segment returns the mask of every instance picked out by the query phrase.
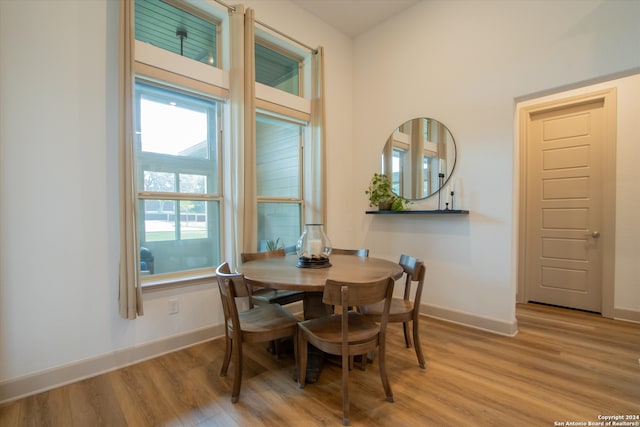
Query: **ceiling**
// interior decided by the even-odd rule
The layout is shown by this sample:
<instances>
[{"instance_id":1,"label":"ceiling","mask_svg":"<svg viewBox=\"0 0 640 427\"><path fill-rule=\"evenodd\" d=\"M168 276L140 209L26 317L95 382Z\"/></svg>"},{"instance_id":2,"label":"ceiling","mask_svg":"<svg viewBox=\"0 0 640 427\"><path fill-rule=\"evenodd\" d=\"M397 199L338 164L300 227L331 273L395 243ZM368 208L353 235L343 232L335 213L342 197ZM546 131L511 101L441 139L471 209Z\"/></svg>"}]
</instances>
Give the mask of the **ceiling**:
<instances>
[{"instance_id":1,"label":"ceiling","mask_svg":"<svg viewBox=\"0 0 640 427\"><path fill-rule=\"evenodd\" d=\"M352 38L370 29L376 25L423 0L290 0L295 4L311 13L338 30Z\"/></svg>"}]
</instances>

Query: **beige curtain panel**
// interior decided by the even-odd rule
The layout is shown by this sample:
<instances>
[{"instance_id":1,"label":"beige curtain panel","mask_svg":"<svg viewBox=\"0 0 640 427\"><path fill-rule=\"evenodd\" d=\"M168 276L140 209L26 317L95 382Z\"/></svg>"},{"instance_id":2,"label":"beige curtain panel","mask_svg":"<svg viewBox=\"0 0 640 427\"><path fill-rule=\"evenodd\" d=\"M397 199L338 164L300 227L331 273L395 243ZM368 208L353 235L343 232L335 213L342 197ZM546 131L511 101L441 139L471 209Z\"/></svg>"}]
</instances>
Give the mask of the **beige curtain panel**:
<instances>
[{"instance_id":1,"label":"beige curtain panel","mask_svg":"<svg viewBox=\"0 0 640 427\"><path fill-rule=\"evenodd\" d=\"M119 212L120 224L119 300L119 311L122 317L128 319L134 319L143 313L141 289L138 282L139 247L136 232L137 204L135 199L136 193L134 186L135 181L132 176L135 159L134 153L133 132L134 79L133 75L134 53L134 20L133 16L134 4L133 0L122 0L120 11L120 56L121 60L119 82L120 104L119 127L119 190L120 208Z\"/></svg>"},{"instance_id":2,"label":"beige curtain panel","mask_svg":"<svg viewBox=\"0 0 640 427\"><path fill-rule=\"evenodd\" d=\"M319 47L312 55L312 83L311 124L311 141L312 159L316 160L310 162L311 169L309 177L309 184L311 193L308 198L311 202L307 204L311 209L306 212L306 222L311 223L321 223L326 224L326 156L325 152L326 142L326 138L324 130L325 126L325 95L324 72L324 52L323 47Z\"/></svg>"},{"instance_id":3,"label":"beige curtain panel","mask_svg":"<svg viewBox=\"0 0 640 427\"><path fill-rule=\"evenodd\" d=\"M257 222L253 219L257 217L257 188L256 165L256 109L255 86L255 18L253 8L248 8L245 13L244 26L244 150L244 179L244 229L243 252L254 252L257 248Z\"/></svg>"},{"instance_id":4,"label":"beige curtain panel","mask_svg":"<svg viewBox=\"0 0 640 427\"><path fill-rule=\"evenodd\" d=\"M232 205L229 219L231 227L231 233L233 237L229 242L232 246L230 250L234 258L230 264L232 268L236 267L240 254L243 250L245 213L245 202L244 195L245 177L244 173L245 159L244 135L245 131L245 110L244 41L244 27L245 23L244 8L240 5L236 5L234 11L230 11L230 69L229 73L230 89L230 130L229 134L230 158L230 194L228 199Z\"/></svg>"}]
</instances>

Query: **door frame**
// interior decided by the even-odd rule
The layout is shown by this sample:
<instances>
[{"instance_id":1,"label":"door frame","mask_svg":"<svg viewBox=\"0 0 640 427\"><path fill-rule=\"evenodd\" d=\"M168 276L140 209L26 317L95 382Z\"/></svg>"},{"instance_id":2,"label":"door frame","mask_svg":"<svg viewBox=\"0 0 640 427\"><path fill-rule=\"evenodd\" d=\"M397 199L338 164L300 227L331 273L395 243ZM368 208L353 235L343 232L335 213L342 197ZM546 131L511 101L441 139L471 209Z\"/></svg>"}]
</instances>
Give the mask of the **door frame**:
<instances>
[{"instance_id":1,"label":"door frame","mask_svg":"<svg viewBox=\"0 0 640 427\"><path fill-rule=\"evenodd\" d=\"M526 303L528 299L525 284L526 264L527 186L527 151L530 114L551 111L597 100L603 100L605 107L605 115L602 168L603 177L607 177L603 184L603 199L602 214L603 218L601 239L602 249L602 265L601 308L603 317L614 318L615 242L616 186L616 150L617 128L617 92L616 87L611 88L573 96L564 96L557 94L560 98L540 102L524 107L517 106L518 133L517 152L516 160L519 164L518 185L519 194L517 207L518 211L517 218L518 241L517 250L517 302ZM542 98L548 99L548 95Z\"/></svg>"}]
</instances>

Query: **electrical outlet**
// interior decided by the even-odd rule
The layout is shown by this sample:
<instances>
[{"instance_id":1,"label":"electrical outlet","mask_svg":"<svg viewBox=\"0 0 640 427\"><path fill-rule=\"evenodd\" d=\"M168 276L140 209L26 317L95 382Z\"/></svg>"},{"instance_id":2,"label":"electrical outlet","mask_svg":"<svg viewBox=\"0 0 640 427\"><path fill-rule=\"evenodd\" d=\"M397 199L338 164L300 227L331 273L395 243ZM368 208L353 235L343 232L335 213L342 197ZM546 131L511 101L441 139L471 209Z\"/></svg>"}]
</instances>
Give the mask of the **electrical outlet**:
<instances>
[{"instance_id":1,"label":"electrical outlet","mask_svg":"<svg viewBox=\"0 0 640 427\"><path fill-rule=\"evenodd\" d=\"M177 299L170 299L168 302L168 314L173 315L173 314L177 314L179 311L179 303Z\"/></svg>"}]
</instances>

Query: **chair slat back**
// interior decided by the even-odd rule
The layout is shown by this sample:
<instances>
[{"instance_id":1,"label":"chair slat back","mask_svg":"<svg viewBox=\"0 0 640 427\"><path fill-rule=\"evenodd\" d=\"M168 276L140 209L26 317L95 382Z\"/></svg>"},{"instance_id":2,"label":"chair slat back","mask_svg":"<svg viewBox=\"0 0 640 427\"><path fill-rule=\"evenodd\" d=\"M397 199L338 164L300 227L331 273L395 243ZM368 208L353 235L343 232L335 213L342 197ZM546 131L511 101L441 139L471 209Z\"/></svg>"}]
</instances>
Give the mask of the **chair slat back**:
<instances>
[{"instance_id":1,"label":"chair slat back","mask_svg":"<svg viewBox=\"0 0 640 427\"><path fill-rule=\"evenodd\" d=\"M388 287L393 288L394 281L390 278L385 278L380 280L356 283L348 282L343 282L330 279L326 280L323 296L323 303L330 305L346 305L351 307L376 303L385 299ZM341 289L345 285L348 289L346 304L342 299L342 294Z\"/></svg>"},{"instance_id":2,"label":"chair slat back","mask_svg":"<svg viewBox=\"0 0 640 427\"><path fill-rule=\"evenodd\" d=\"M399 263L405 274L404 300L409 300L410 298L412 283L417 282L415 301L420 301L424 281L425 271L424 263L416 258L402 254Z\"/></svg>"},{"instance_id":3,"label":"chair slat back","mask_svg":"<svg viewBox=\"0 0 640 427\"><path fill-rule=\"evenodd\" d=\"M236 298L246 298L249 302L249 309L254 308L251 299L251 289L247 285L242 274L230 272L229 265L225 262L216 269L216 276L221 298L225 319L228 323L230 319L234 328L239 328L239 322L238 307L236 302Z\"/></svg>"},{"instance_id":4,"label":"chair slat back","mask_svg":"<svg viewBox=\"0 0 640 427\"><path fill-rule=\"evenodd\" d=\"M263 252L249 252L241 253L241 262L243 263L254 260L261 259L273 258L278 257L284 257L286 253L284 248L275 250Z\"/></svg>"},{"instance_id":5,"label":"chair slat back","mask_svg":"<svg viewBox=\"0 0 640 427\"><path fill-rule=\"evenodd\" d=\"M380 301L384 300L384 308L381 316L379 334L382 346L385 338L389 312L393 291L395 281L390 277L376 281L356 283L335 281L327 278L323 298L324 304L341 305L341 318L342 354L348 354L349 307L376 303Z\"/></svg>"},{"instance_id":6,"label":"chair slat back","mask_svg":"<svg viewBox=\"0 0 640 427\"><path fill-rule=\"evenodd\" d=\"M220 290L225 297L240 298L250 296L250 292L242 274L238 273L230 273L228 264L225 262L216 270L216 274Z\"/></svg>"},{"instance_id":7,"label":"chair slat back","mask_svg":"<svg viewBox=\"0 0 640 427\"><path fill-rule=\"evenodd\" d=\"M231 309L229 305L228 297L229 291L228 276L231 272L228 263L225 262L216 269L216 277L219 289L223 310L225 321L228 321L231 317Z\"/></svg>"},{"instance_id":8,"label":"chair slat back","mask_svg":"<svg viewBox=\"0 0 640 427\"><path fill-rule=\"evenodd\" d=\"M416 291L414 300L417 302L415 304L419 305L420 304L424 283L426 271L426 266L421 262L417 272L411 275L413 280L417 281ZM420 310L415 310L418 311Z\"/></svg>"},{"instance_id":9,"label":"chair slat back","mask_svg":"<svg viewBox=\"0 0 640 427\"><path fill-rule=\"evenodd\" d=\"M368 257L369 253L369 249L364 248L362 249L348 249L332 248L331 254L340 255L353 255L363 257Z\"/></svg>"}]
</instances>

